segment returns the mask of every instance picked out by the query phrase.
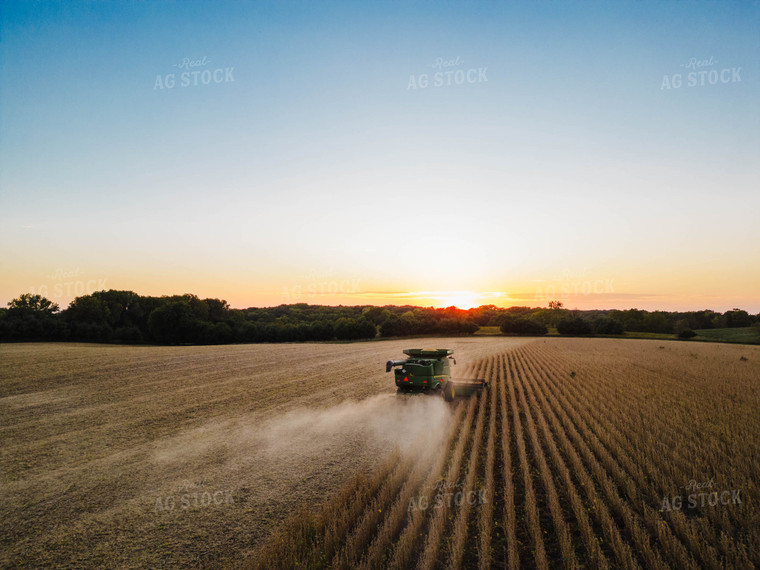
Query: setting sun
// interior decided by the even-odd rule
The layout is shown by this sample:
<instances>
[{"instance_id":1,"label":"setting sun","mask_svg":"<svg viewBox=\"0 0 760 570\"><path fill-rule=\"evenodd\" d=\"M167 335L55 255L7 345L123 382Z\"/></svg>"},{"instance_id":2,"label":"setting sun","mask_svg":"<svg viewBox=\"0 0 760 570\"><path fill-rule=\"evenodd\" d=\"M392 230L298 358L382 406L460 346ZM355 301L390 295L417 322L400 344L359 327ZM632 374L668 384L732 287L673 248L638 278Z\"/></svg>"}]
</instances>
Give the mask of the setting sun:
<instances>
[{"instance_id":1,"label":"setting sun","mask_svg":"<svg viewBox=\"0 0 760 570\"><path fill-rule=\"evenodd\" d=\"M471 291L454 291L452 292L442 292L440 299L440 306L445 307L455 306L460 309L467 310L481 305L478 301L479 294Z\"/></svg>"}]
</instances>

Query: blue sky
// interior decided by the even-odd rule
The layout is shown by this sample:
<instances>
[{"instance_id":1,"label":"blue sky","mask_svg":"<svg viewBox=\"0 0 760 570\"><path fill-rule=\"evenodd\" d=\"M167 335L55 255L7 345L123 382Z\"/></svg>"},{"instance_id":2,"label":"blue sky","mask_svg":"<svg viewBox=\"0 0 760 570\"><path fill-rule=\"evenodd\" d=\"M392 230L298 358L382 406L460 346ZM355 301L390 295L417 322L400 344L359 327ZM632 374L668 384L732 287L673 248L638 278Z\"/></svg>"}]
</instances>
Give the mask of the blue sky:
<instances>
[{"instance_id":1,"label":"blue sky","mask_svg":"<svg viewBox=\"0 0 760 570\"><path fill-rule=\"evenodd\" d=\"M145 294L193 293L226 298L235 306L273 305L310 281L362 283L349 292L298 299L329 304L385 303L400 299L422 304L443 304L468 295L499 304L543 304L543 290L582 289L584 283L611 282L604 292L568 296L566 306L760 309L760 283L758 71L760 3L657 3L151 2L4 2L0 59L0 303L42 285L52 290L58 269ZM445 70L479 70L476 82L410 89L410 78ZM223 69L226 82L181 86L178 66L186 59L207 62L186 71ZM726 70L729 81L688 87L687 72ZM663 89L663 79L681 73L682 87ZM65 294L55 300L64 306L72 299ZM173 72L175 87L162 85ZM434 69L439 59L453 65ZM691 59L706 65L688 69Z\"/></svg>"}]
</instances>

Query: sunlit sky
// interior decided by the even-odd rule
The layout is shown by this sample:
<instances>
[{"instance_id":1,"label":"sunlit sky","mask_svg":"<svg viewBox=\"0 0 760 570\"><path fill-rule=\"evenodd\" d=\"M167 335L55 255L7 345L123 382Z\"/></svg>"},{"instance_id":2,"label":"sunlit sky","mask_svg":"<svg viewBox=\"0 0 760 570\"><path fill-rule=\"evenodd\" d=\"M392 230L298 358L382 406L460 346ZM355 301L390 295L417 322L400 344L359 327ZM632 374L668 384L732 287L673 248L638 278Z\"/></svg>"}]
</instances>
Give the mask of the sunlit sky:
<instances>
[{"instance_id":1,"label":"sunlit sky","mask_svg":"<svg viewBox=\"0 0 760 570\"><path fill-rule=\"evenodd\" d=\"M729 309L760 311L760 82L760 3L536 2L265 2L2 2L0 18L0 307L24 292L42 293L64 307L78 294L113 288L151 295L190 293L226 299L234 308L284 303L542 306L557 298L570 308Z\"/></svg>"}]
</instances>

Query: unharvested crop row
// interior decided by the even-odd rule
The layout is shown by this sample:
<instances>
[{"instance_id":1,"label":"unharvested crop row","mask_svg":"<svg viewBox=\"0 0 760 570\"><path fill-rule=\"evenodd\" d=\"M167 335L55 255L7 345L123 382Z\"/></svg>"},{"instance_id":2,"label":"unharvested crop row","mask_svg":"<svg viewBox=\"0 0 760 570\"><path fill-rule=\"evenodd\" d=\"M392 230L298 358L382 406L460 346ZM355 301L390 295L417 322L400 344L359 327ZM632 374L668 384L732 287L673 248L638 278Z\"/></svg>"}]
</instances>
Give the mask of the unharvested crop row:
<instances>
[{"instance_id":1,"label":"unharvested crop row","mask_svg":"<svg viewBox=\"0 0 760 570\"><path fill-rule=\"evenodd\" d=\"M496 386L498 359L492 359L489 379L493 387L489 393L489 403L490 401L488 431L486 447L486 460L484 470L484 489L488 502L480 507L478 519L478 532L477 553L478 565L481 570L485 570L491 566L491 543L493 531L493 504L495 497L495 485L494 468L496 457L496 405L497 401L496 392Z\"/></svg>"},{"instance_id":2,"label":"unharvested crop row","mask_svg":"<svg viewBox=\"0 0 760 570\"><path fill-rule=\"evenodd\" d=\"M282 530L273 536L257 550L255 557L248 561L247 565L253 568L291 568L297 565L320 566L326 563L328 553L332 553L340 543L344 541L348 530L363 512L363 505L370 499L385 480L394 470L399 468L400 454L396 449L370 477L359 474L355 476L352 482L343 487L334 499L325 503L320 512L316 515L304 508L286 522Z\"/></svg>"},{"instance_id":3,"label":"unharvested crop row","mask_svg":"<svg viewBox=\"0 0 760 570\"><path fill-rule=\"evenodd\" d=\"M518 453L520 471L525 494L524 510L528 528L532 541L535 566L538 568L548 568L548 561L540 524L536 496L531 475L532 471L528 463L528 459L515 390L515 384L517 380L508 366L506 379L509 391L509 397L512 410L513 426L513 435Z\"/></svg>"},{"instance_id":4,"label":"unharvested crop row","mask_svg":"<svg viewBox=\"0 0 760 570\"><path fill-rule=\"evenodd\" d=\"M462 490L463 497L473 496L475 492L476 471L478 466L485 414L490 393L486 390L480 399L478 416L472 442L466 474ZM465 500L461 505L456 515L453 527L453 535L449 544L448 565L459 568L462 562L468 531L468 526L471 503ZM493 359L489 359L484 376L489 379Z\"/></svg>"},{"instance_id":5,"label":"unharvested crop row","mask_svg":"<svg viewBox=\"0 0 760 570\"><path fill-rule=\"evenodd\" d=\"M572 424L568 424L564 408L559 405L557 394L548 390L534 379L531 383L526 383L540 400L543 413L548 416L554 436L559 443L565 459L572 466L573 474L586 497L587 508L593 515L602 530L604 538L610 546L616 565L628 568L637 568L632 549L624 539L624 529L618 528L614 515L604 497L605 491L599 481L599 472L594 470L592 466L583 460L587 458L578 448L578 443L583 441Z\"/></svg>"},{"instance_id":6,"label":"unharvested crop row","mask_svg":"<svg viewBox=\"0 0 760 570\"><path fill-rule=\"evenodd\" d=\"M367 550L376 531L386 517L386 513L397 500L398 495L403 493L402 487L407 487L410 482L420 481L432 457L431 449L426 453L421 453L414 463L409 456L399 464L399 469L395 470L381 487L379 492L369 503L365 509L364 515L349 536L344 549L337 553L331 565L336 568L354 568Z\"/></svg>"},{"instance_id":7,"label":"unharvested crop row","mask_svg":"<svg viewBox=\"0 0 760 570\"><path fill-rule=\"evenodd\" d=\"M438 561L440 549L446 527L450 517L451 505L450 501L444 501L434 509L433 512L426 530L424 544L418 568L426 569L433 568ZM455 489L460 477L461 464L465 453L465 446L473 444L469 440L471 421L466 421L462 437L456 449L445 479L443 481L443 490ZM472 417L470 410L474 410L478 399L474 398L469 401L468 419ZM478 406L478 416L482 415L482 399L480 399L480 406Z\"/></svg>"},{"instance_id":8,"label":"unharvested crop row","mask_svg":"<svg viewBox=\"0 0 760 570\"><path fill-rule=\"evenodd\" d=\"M501 422L501 447L503 466L503 478L504 484L502 489L504 498L503 531L505 533L506 547L504 554L504 566L512 570L519 568L520 564L516 536L516 519L515 494L511 456L511 432L507 410L506 397L506 373L504 356L499 357L499 371L500 375L497 382L498 386L493 386L492 391L498 387Z\"/></svg>"},{"instance_id":9,"label":"unharvested crop row","mask_svg":"<svg viewBox=\"0 0 760 570\"><path fill-rule=\"evenodd\" d=\"M692 419L687 438L673 439L672 420L663 420L671 415L651 409L651 403L641 397L629 402L629 408L646 420L646 427L640 426L635 447L632 451L626 438L620 445L638 456L638 460L652 481L650 502L658 509L663 498L678 493L679 484L694 479L694 473L714 474L716 465L720 465L722 483L730 481L734 487L740 486L746 497L753 498L753 481L757 481L757 457L756 438L742 439L737 433L729 438L735 443L741 441L748 449L726 455L728 437L723 432L720 437L710 436L715 419L711 417L707 425ZM748 500L740 504L722 505L720 509L708 509L688 518L679 510L665 511L662 516L672 525L675 532L691 550L697 553L705 567L719 567L716 550L733 566L750 566L747 552L754 552L758 564L758 535L747 530L760 526L757 510L750 507ZM729 400L746 407L745 399L752 402L751 392L740 401L736 399L733 386L724 381L722 389L709 392L718 405L727 398L719 390L726 390ZM695 390L688 393L691 403L706 396L705 390ZM687 447L691 448L687 460L671 451ZM664 393L668 392L669 378L659 378ZM602 374L595 372L600 382L611 384ZM681 388L676 394L682 401L685 394ZM647 516L657 519L657 513L647 511ZM739 541L746 541L748 548L739 545ZM673 470L674 463L680 466L678 471ZM701 379L703 385L710 380ZM636 453L642 448L646 453ZM711 477L704 474L704 481ZM670 442L663 446L662 441ZM693 445L696 440L700 445ZM649 405L643 406L642 401Z\"/></svg>"},{"instance_id":10,"label":"unharvested crop row","mask_svg":"<svg viewBox=\"0 0 760 570\"><path fill-rule=\"evenodd\" d=\"M705 567L719 567L714 551L699 536L695 529L689 527L683 514L679 512L669 513L673 534L684 544L680 547L662 526L662 522L651 509L647 509L642 501L645 496L656 504L656 487L665 488L666 476L659 472L652 461L637 461L628 456L633 444L630 434L636 433L632 428L627 430L629 437L624 437L618 428L611 422L607 421L602 424L605 418L613 417L618 418L618 424L625 424L625 416L619 402L591 379L584 386L585 390L578 390L578 400L574 403L579 407L587 407L592 391L597 413L588 415L584 417L594 434L603 444L594 446L598 457L618 485L623 488L632 507L649 522L649 527L655 530L655 535L660 538L665 534L664 541L672 550L681 550L685 547L696 553ZM541 358L544 371L552 371L552 367L545 358ZM644 464L648 474L644 475L638 464ZM584 380L595 376L590 372L583 375ZM570 397L574 388L569 387L566 393ZM610 450L614 450L614 460Z\"/></svg>"},{"instance_id":11,"label":"unharvested crop row","mask_svg":"<svg viewBox=\"0 0 760 570\"><path fill-rule=\"evenodd\" d=\"M689 423L690 429L685 436L676 436L672 428L673 420L662 419L671 417L671 414L653 414L636 400L631 407L643 416L648 415L649 431L658 434L649 449L658 446L643 463L659 470L660 480L663 484L657 496L661 497L673 491L673 481L688 481L693 478L695 473L715 473L715 465L720 465L721 478L722 482L732 481L734 485L757 479L751 473L759 473L756 455L751 452L738 454L726 444L728 436L723 434L719 437L710 437L708 428L713 425L714 419L705 424L693 418ZM730 504L720 511L710 509L706 514L716 528L720 528L729 535L734 535L744 524L748 511L741 505ZM734 441L742 441L740 435L735 434L730 437ZM752 445L753 438L744 439L747 445ZM712 543L717 545L718 539L713 536ZM704 392L697 392L700 398L704 398ZM671 517L679 518L675 513L670 513Z\"/></svg>"},{"instance_id":12,"label":"unharvested crop row","mask_svg":"<svg viewBox=\"0 0 760 570\"><path fill-rule=\"evenodd\" d=\"M361 568L375 568L379 566L388 553L394 541L402 529L402 525L407 516L412 499L421 486L439 476L441 467L446 458L451 440L447 438L440 450L437 450L437 459L430 469L414 469L405 482L401 490L384 520L381 527L362 560ZM457 418L462 415L460 410ZM454 430L450 430L453 437Z\"/></svg>"},{"instance_id":13,"label":"unharvested crop row","mask_svg":"<svg viewBox=\"0 0 760 570\"><path fill-rule=\"evenodd\" d=\"M526 382L522 381L517 386L519 405L523 408L529 439L532 446L532 453L536 460L544 490L548 497L548 503L553 522L555 537L559 544L562 563L564 568L575 568L579 565L572 545L569 528L564 518L564 514L560 505L559 495L556 488L552 474L539 441L538 434L531 410L525 398L524 389ZM517 376L522 379L527 377L522 362L517 358L515 365Z\"/></svg>"},{"instance_id":14,"label":"unharvested crop row","mask_svg":"<svg viewBox=\"0 0 760 570\"><path fill-rule=\"evenodd\" d=\"M625 428L627 416L623 408L632 406L630 400L615 399L615 393L610 393L595 380L598 373L586 371L571 382L567 375L557 373L554 358L549 357L540 350L538 358L542 372L550 372L554 380L553 389L562 389L570 398L573 407L582 411L590 407L589 402L593 397L596 414L585 414L584 418L592 428L595 437L591 440L596 454L610 472L617 483L625 485L630 499L639 496L652 498L656 488L667 485L668 478L656 469L658 461L635 460L629 455L642 441L635 441L636 426L629 426L627 430L628 437L623 437L615 422ZM666 513L666 519L655 510L636 499L629 503L644 519L653 537L660 543L672 563L682 565L690 558L687 551L698 558L702 567L720 567L715 551L718 546L734 565L747 565L748 561L739 549L734 548L723 538L723 547L717 544L715 528L707 525L705 516L698 521L688 521L682 512L676 511ZM638 465L643 465L648 477L644 478ZM665 431L664 427L659 427L656 432ZM584 383L578 383L582 376ZM531 348L526 352L536 352ZM664 525L667 519L670 526ZM574 370L579 368L573 364ZM610 421L617 418L617 422Z\"/></svg>"},{"instance_id":15,"label":"unharvested crop row","mask_svg":"<svg viewBox=\"0 0 760 570\"><path fill-rule=\"evenodd\" d=\"M608 449L615 449L616 458L625 468L626 474L614 473L617 482L628 482L628 494L635 509L641 503L640 511L650 522L650 527L657 528L659 537L665 531L662 525L663 519L651 508L644 505L636 496L646 497L659 507L657 496L661 497L674 486L672 481L657 468L661 461L667 461L667 454L658 454L656 459L639 458L635 460L628 456L637 452L637 448L645 444L631 436L637 432L636 427L628 423L619 402L593 379L596 375L589 372L582 377L588 377L587 390L594 390L594 401L598 411L595 415L599 421L590 416L589 421L595 434L604 441ZM721 546L713 526L708 525L705 517L689 521L681 511L671 511L665 514L674 533L690 551L694 552L705 567L720 567L715 549ZM552 359L541 355L542 369L548 371L552 370ZM603 420L611 418L618 418L618 424L627 429L628 437L623 437L621 432L612 422ZM656 426L656 419L652 418L648 429L661 433L665 428ZM708 511L709 515L717 516L717 511ZM627 400L625 406L632 407L633 403ZM584 400L590 397L587 391L583 395ZM640 470L639 465L643 465L646 475ZM741 554L733 563L741 562ZM688 475L684 473L678 478L681 480ZM610 458L606 457L606 464L610 465ZM568 388L567 393L571 393L574 388ZM645 414L647 410L641 410L640 414ZM724 551L723 555L728 555L728 551ZM665 537L666 542L672 539Z\"/></svg>"},{"instance_id":16,"label":"unharvested crop row","mask_svg":"<svg viewBox=\"0 0 760 570\"><path fill-rule=\"evenodd\" d=\"M547 420L553 422L556 430L557 422L556 416L547 412L546 401L542 399L540 405L536 399L533 386L534 381L526 382L525 389L529 402L528 406L534 410L540 427L543 441L549 451L552 466L557 474L559 485L564 491L571 506L586 553L586 557L590 566L597 568L610 568L607 558L602 551L599 540L595 533L595 529L601 530L601 525L594 527L576 485L576 480L591 494L595 493L593 485L582 465L576 471L575 481L567 466L566 461L561 454ZM619 534L611 538L612 543L619 541ZM594 498L590 503L595 504L598 500Z\"/></svg>"},{"instance_id":17,"label":"unharvested crop row","mask_svg":"<svg viewBox=\"0 0 760 570\"><path fill-rule=\"evenodd\" d=\"M578 483L586 495L586 507L596 518L597 524L601 527L603 536L609 545L612 556L617 560L617 565L627 568L634 568L638 566L635 561L630 547L623 539L620 532L608 507L601 497L601 491L597 492L597 488L594 482L575 447L563 429L558 429L554 435L559 439L561 447L572 466L574 474L578 479ZM557 424L556 418L552 416L555 427Z\"/></svg>"},{"instance_id":18,"label":"unharvested crop row","mask_svg":"<svg viewBox=\"0 0 760 570\"><path fill-rule=\"evenodd\" d=\"M465 409L462 405L457 409L449 436L444 443L444 450L449 451L454 439L454 434L459 430L459 436L452 458L449 458L449 453L441 453L438 460L420 489L419 497L432 497L436 483L442 480L442 475L447 459L455 460L459 447L464 447L475 408L473 404L467 407L467 412L463 421L462 417ZM417 542L419 541L420 531L425 519L427 509L413 508L401 535L393 547L389 560L389 568L407 568L411 566L417 551ZM409 514L409 506L406 513Z\"/></svg>"},{"instance_id":19,"label":"unharvested crop row","mask_svg":"<svg viewBox=\"0 0 760 570\"><path fill-rule=\"evenodd\" d=\"M659 567L663 564L659 556L653 549L651 541L644 527L650 520L641 518L624 499L611 475L599 459L598 455L604 455L604 449L596 435L590 430L587 419L590 415L588 402L580 401L572 404L563 392L561 385L555 384L554 389L557 393L558 412L562 421L564 429L570 436L574 447L580 454L601 491L614 516L623 522L622 527L628 535L628 540L634 545L634 550L642 559L646 567ZM682 568L696 567L688 554L666 529L650 525L650 529L663 545L672 563ZM619 465L613 460L607 465L614 471L619 470ZM542 373L542 378L549 378Z\"/></svg>"},{"instance_id":20,"label":"unharvested crop row","mask_svg":"<svg viewBox=\"0 0 760 570\"><path fill-rule=\"evenodd\" d=\"M648 439L642 447L651 455L643 458L645 465L652 459L667 458L667 464L663 466L669 475L674 477L703 468L708 468L715 461L730 464L734 458L723 446L707 446L711 440L693 436L694 415L698 410L693 404L698 400L708 397L703 391L697 399L684 392L683 385L638 363L632 365L598 358L597 366L585 368L583 386L593 386L594 392L603 391L605 396L602 403L609 399L616 403L620 400L620 378L634 376L636 389L641 392L645 386L656 387L657 399L637 397L627 399L624 408L615 410L620 420L634 420L638 422L639 435ZM540 351L541 361L549 366L553 358L549 351ZM663 403L676 403L662 410ZM657 410L668 413L652 413ZM681 472L673 470L677 466ZM711 464L705 463L708 457Z\"/></svg>"}]
</instances>

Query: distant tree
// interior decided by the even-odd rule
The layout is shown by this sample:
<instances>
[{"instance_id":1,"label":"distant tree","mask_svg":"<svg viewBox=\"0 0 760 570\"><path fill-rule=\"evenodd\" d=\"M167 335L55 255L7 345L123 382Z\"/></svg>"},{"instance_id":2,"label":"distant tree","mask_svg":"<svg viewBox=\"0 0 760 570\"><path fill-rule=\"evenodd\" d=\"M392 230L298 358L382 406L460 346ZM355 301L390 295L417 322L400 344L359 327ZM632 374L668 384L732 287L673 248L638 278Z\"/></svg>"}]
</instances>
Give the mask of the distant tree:
<instances>
[{"instance_id":1,"label":"distant tree","mask_svg":"<svg viewBox=\"0 0 760 570\"><path fill-rule=\"evenodd\" d=\"M624 328L621 322L608 317L599 317L594 320L592 325L594 333L606 335L620 335L624 333Z\"/></svg>"},{"instance_id":2,"label":"distant tree","mask_svg":"<svg viewBox=\"0 0 760 570\"><path fill-rule=\"evenodd\" d=\"M504 313L511 316L519 316L526 317L535 311L537 309L531 307L523 306L513 306L505 309Z\"/></svg>"},{"instance_id":3,"label":"distant tree","mask_svg":"<svg viewBox=\"0 0 760 570\"><path fill-rule=\"evenodd\" d=\"M588 321L579 317L567 317L569 318L564 318L558 322L557 331L562 335L586 335L592 333L592 328Z\"/></svg>"},{"instance_id":4,"label":"distant tree","mask_svg":"<svg viewBox=\"0 0 760 570\"><path fill-rule=\"evenodd\" d=\"M525 316L542 323L547 326L556 326L561 319L569 316L569 311L563 307L563 304L559 301L551 301L549 304L551 308L544 308L534 309L529 312Z\"/></svg>"},{"instance_id":5,"label":"distant tree","mask_svg":"<svg viewBox=\"0 0 760 570\"><path fill-rule=\"evenodd\" d=\"M193 311L188 302L183 300L170 302L154 310L149 316L148 323L150 333L157 342L164 344L173 344L193 342L198 340L196 336L199 328L196 324Z\"/></svg>"},{"instance_id":6,"label":"distant tree","mask_svg":"<svg viewBox=\"0 0 760 570\"><path fill-rule=\"evenodd\" d=\"M11 340L57 339L64 337L65 326L61 322L57 313L58 305L39 295L25 293L8 303L8 309L2 309L2 324L0 328L0 339Z\"/></svg>"},{"instance_id":7,"label":"distant tree","mask_svg":"<svg viewBox=\"0 0 760 570\"><path fill-rule=\"evenodd\" d=\"M144 340L140 329L136 326L127 326L123 327L120 327L113 331L113 336L114 340L118 340L129 343L136 342L141 342Z\"/></svg>"},{"instance_id":8,"label":"distant tree","mask_svg":"<svg viewBox=\"0 0 760 570\"><path fill-rule=\"evenodd\" d=\"M546 326L543 324L534 320L520 317L507 317L502 323L500 329L503 334L527 335L534 336L547 334L548 330Z\"/></svg>"},{"instance_id":9,"label":"distant tree","mask_svg":"<svg viewBox=\"0 0 760 570\"><path fill-rule=\"evenodd\" d=\"M715 315L712 320L712 328L723 328L727 327L727 320L725 316L721 315Z\"/></svg>"},{"instance_id":10,"label":"distant tree","mask_svg":"<svg viewBox=\"0 0 760 570\"><path fill-rule=\"evenodd\" d=\"M8 310L5 308L0 308L0 339L8 339L12 338L12 331L11 324L7 316Z\"/></svg>"},{"instance_id":11,"label":"distant tree","mask_svg":"<svg viewBox=\"0 0 760 570\"><path fill-rule=\"evenodd\" d=\"M311 340L324 341L332 340L335 336L334 326L333 323L327 320L313 321L309 326L310 336Z\"/></svg>"},{"instance_id":12,"label":"distant tree","mask_svg":"<svg viewBox=\"0 0 760 570\"><path fill-rule=\"evenodd\" d=\"M704 329L713 328L713 318L718 315L714 311L708 310L704 310L693 313L693 317L689 319L689 323L691 328L696 329Z\"/></svg>"},{"instance_id":13,"label":"distant tree","mask_svg":"<svg viewBox=\"0 0 760 570\"><path fill-rule=\"evenodd\" d=\"M419 324L416 318L415 314L413 310L407 310L400 315L401 325L404 335L409 335L420 334L422 328Z\"/></svg>"},{"instance_id":14,"label":"distant tree","mask_svg":"<svg viewBox=\"0 0 760 570\"><path fill-rule=\"evenodd\" d=\"M363 317L376 325L380 325L390 316L390 312L383 307L370 306L372 307L365 307L362 311Z\"/></svg>"},{"instance_id":15,"label":"distant tree","mask_svg":"<svg viewBox=\"0 0 760 570\"><path fill-rule=\"evenodd\" d=\"M341 317L335 324L335 336L340 340L353 340L371 338L376 337L376 328L374 324L365 318L362 317L358 319L348 318Z\"/></svg>"},{"instance_id":16,"label":"distant tree","mask_svg":"<svg viewBox=\"0 0 760 570\"><path fill-rule=\"evenodd\" d=\"M205 340L211 344L228 344L234 341L234 334L232 329L226 322L218 322L214 324L204 322L208 327L207 335Z\"/></svg>"},{"instance_id":17,"label":"distant tree","mask_svg":"<svg viewBox=\"0 0 760 570\"><path fill-rule=\"evenodd\" d=\"M279 334L279 340L282 342L295 342L299 341L299 334L298 325L291 323L287 323L281 326Z\"/></svg>"},{"instance_id":18,"label":"distant tree","mask_svg":"<svg viewBox=\"0 0 760 570\"><path fill-rule=\"evenodd\" d=\"M35 313L48 316L54 314L59 310L59 306L55 303L40 295L36 294L26 293L13 300L8 303L10 317L15 314L28 313Z\"/></svg>"},{"instance_id":19,"label":"distant tree","mask_svg":"<svg viewBox=\"0 0 760 570\"><path fill-rule=\"evenodd\" d=\"M207 305L208 309L207 314L210 321L215 323L224 321L228 318L229 305L226 301L217 299L206 299L202 301Z\"/></svg>"},{"instance_id":20,"label":"distant tree","mask_svg":"<svg viewBox=\"0 0 760 570\"><path fill-rule=\"evenodd\" d=\"M186 303L191 310L194 319L205 321L209 320L209 306L207 302L198 298L197 295L191 294L186 294L182 295L177 295L161 297L161 298L165 303L180 302Z\"/></svg>"},{"instance_id":21,"label":"distant tree","mask_svg":"<svg viewBox=\"0 0 760 570\"><path fill-rule=\"evenodd\" d=\"M692 338L692 337L696 336L696 334L693 330L689 328L685 328L678 332L678 337L684 339Z\"/></svg>"},{"instance_id":22,"label":"distant tree","mask_svg":"<svg viewBox=\"0 0 760 570\"><path fill-rule=\"evenodd\" d=\"M478 324L474 321L466 319L441 319L430 332L438 334L472 334L480 328Z\"/></svg>"},{"instance_id":23,"label":"distant tree","mask_svg":"<svg viewBox=\"0 0 760 570\"><path fill-rule=\"evenodd\" d=\"M285 335L284 325L274 322L265 324L261 333L261 342L283 342L285 339L286 333Z\"/></svg>"},{"instance_id":24,"label":"distant tree","mask_svg":"<svg viewBox=\"0 0 760 570\"><path fill-rule=\"evenodd\" d=\"M336 321L335 326L335 333L338 340L350 340L355 338L355 322L353 319L349 319L342 317Z\"/></svg>"},{"instance_id":25,"label":"distant tree","mask_svg":"<svg viewBox=\"0 0 760 570\"><path fill-rule=\"evenodd\" d=\"M674 332L679 335L684 331L691 329L688 319L679 319L674 323L673 328Z\"/></svg>"},{"instance_id":26,"label":"distant tree","mask_svg":"<svg viewBox=\"0 0 760 570\"><path fill-rule=\"evenodd\" d=\"M408 329L408 321L402 320L399 316L392 314L389 318L384 321L380 327L380 335L383 337L388 337L405 336L409 334Z\"/></svg>"},{"instance_id":27,"label":"distant tree","mask_svg":"<svg viewBox=\"0 0 760 570\"><path fill-rule=\"evenodd\" d=\"M493 320L494 316L498 314L498 308L491 304L489 305L482 305L476 308L470 309L468 312L470 318L480 326L489 326Z\"/></svg>"},{"instance_id":28,"label":"distant tree","mask_svg":"<svg viewBox=\"0 0 760 570\"><path fill-rule=\"evenodd\" d=\"M530 314L529 317L519 317L522 318L529 318L534 321L542 324L546 326L555 326L558 319L557 311L547 309L543 308L544 309L537 309ZM502 323L516 317L508 315L502 316Z\"/></svg>"},{"instance_id":29,"label":"distant tree","mask_svg":"<svg viewBox=\"0 0 760 570\"><path fill-rule=\"evenodd\" d=\"M110 314L108 304L100 297L93 295L86 295L74 299L66 310L65 315L68 320L77 324L107 324L109 320Z\"/></svg>"},{"instance_id":30,"label":"distant tree","mask_svg":"<svg viewBox=\"0 0 760 570\"><path fill-rule=\"evenodd\" d=\"M735 308L730 311L726 311L723 316L726 320L726 326L734 328L737 327L746 327L752 325L752 319L746 311Z\"/></svg>"},{"instance_id":31,"label":"distant tree","mask_svg":"<svg viewBox=\"0 0 760 570\"><path fill-rule=\"evenodd\" d=\"M299 322L296 326L296 333L297 339L299 342L312 340L310 328L309 324L303 322Z\"/></svg>"},{"instance_id":32,"label":"distant tree","mask_svg":"<svg viewBox=\"0 0 760 570\"><path fill-rule=\"evenodd\" d=\"M644 332L661 333L669 333L673 332L673 328L667 313L660 311L657 311L645 314L642 323L644 328Z\"/></svg>"},{"instance_id":33,"label":"distant tree","mask_svg":"<svg viewBox=\"0 0 760 570\"><path fill-rule=\"evenodd\" d=\"M357 338L362 339L374 339L377 335L377 328L373 322L365 318L359 318L357 325Z\"/></svg>"}]
</instances>

